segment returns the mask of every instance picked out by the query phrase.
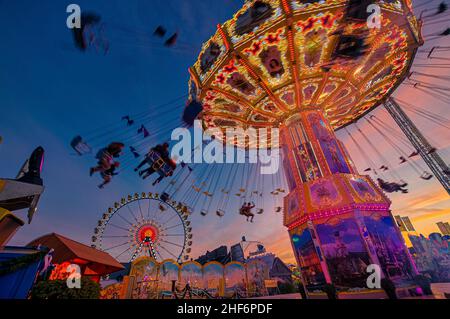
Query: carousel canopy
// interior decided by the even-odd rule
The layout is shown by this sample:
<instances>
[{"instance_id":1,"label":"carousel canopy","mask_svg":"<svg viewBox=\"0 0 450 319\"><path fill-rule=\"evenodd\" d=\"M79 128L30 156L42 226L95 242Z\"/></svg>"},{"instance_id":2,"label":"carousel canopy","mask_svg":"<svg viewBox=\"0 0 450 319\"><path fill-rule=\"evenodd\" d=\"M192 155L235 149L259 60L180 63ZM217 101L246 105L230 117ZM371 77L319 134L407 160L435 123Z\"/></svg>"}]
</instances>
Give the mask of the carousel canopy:
<instances>
[{"instance_id":1,"label":"carousel canopy","mask_svg":"<svg viewBox=\"0 0 450 319\"><path fill-rule=\"evenodd\" d=\"M412 12L411 1L356 1L338 0L320 1L278 0L245 1L243 8L236 13L232 19L219 26L217 33L204 44L197 61L190 69L190 97L203 103L202 119L204 128L251 127L277 127L298 110L321 109L326 115L334 129L345 126L380 104L404 79L418 47L421 43L420 26ZM368 28L368 4L377 4L381 10L380 28Z\"/></svg>"}]
</instances>

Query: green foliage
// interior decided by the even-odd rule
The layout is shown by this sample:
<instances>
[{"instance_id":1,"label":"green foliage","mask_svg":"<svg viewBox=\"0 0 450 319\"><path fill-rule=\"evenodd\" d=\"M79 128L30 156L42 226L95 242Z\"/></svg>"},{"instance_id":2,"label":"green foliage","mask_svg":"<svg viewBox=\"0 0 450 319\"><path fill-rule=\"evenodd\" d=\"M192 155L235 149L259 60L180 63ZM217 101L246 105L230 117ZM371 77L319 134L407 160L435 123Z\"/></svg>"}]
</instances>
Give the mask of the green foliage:
<instances>
[{"instance_id":1,"label":"green foliage","mask_svg":"<svg viewBox=\"0 0 450 319\"><path fill-rule=\"evenodd\" d=\"M5 261L0 263L0 276L12 273L28 266L41 259L45 256L47 252L36 252L38 253L31 254L27 254L23 256Z\"/></svg>"},{"instance_id":2,"label":"green foliage","mask_svg":"<svg viewBox=\"0 0 450 319\"><path fill-rule=\"evenodd\" d=\"M296 286L293 284L289 282L285 282L283 283L279 283L278 286L279 290L281 294L287 294L296 293L297 291Z\"/></svg>"},{"instance_id":3,"label":"green foliage","mask_svg":"<svg viewBox=\"0 0 450 319\"><path fill-rule=\"evenodd\" d=\"M79 289L75 288L69 289L65 280L54 280L42 281L36 284L33 288L31 292L31 299L99 299L101 289L99 284L86 277L81 277L81 288Z\"/></svg>"}]
</instances>

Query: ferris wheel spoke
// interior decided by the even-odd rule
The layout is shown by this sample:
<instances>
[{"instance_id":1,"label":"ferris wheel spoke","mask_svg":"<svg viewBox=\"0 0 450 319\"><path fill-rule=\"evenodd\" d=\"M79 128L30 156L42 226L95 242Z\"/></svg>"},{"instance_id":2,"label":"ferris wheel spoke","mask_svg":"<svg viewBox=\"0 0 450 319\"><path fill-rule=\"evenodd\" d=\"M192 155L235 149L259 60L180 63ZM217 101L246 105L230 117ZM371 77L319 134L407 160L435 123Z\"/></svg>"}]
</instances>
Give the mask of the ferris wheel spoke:
<instances>
[{"instance_id":1,"label":"ferris wheel spoke","mask_svg":"<svg viewBox=\"0 0 450 319\"><path fill-rule=\"evenodd\" d=\"M117 259L123 255L125 253L131 250L132 248L132 246L131 246L125 250L121 253L119 255L115 256L115 259Z\"/></svg>"},{"instance_id":2,"label":"ferris wheel spoke","mask_svg":"<svg viewBox=\"0 0 450 319\"><path fill-rule=\"evenodd\" d=\"M116 212L117 215L124 221L131 226L133 226L133 224L121 215L119 214L121 213Z\"/></svg>"},{"instance_id":3,"label":"ferris wheel spoke","mask_svg":"<svg viewBox=\"0 0 450 319\"><path fill-rule=\"evenodd\" d=\"M156 208L152 210L151 214L151 218L149 216L149 219L154 219L157 217L157 213L159 209L160 208Z\"/></svg>"},{"instance_id":4,"label":"ferris wheel spoke","mask_svg":"<svg viewBox=\"0 0 450 319\"><path fill-rule=\"evenodd\" d=\"M182 224L184 223L179 223L179 224L169 227L167 227L161 230L164 231L175 228L176 227L184 225Z\"/></svg>"},{"instance_id":5,"label":"ferris wheel spoke","mask_svg":"<svg viewBox=\"0 0 450 319\"><path fill-rule=\"evenodd\" d=\"M125 227L118 226L112 223L108 223L108 225L115 227L115 228L123 230L129 232L129 229L123 228Z\"/></svg>"},{"instance_id":6,"label":"ferris wheel spoke","mask_svg":"<svg viewBox=\"0 0 450 319\"><path fill-rule=\"evenodd\" d=\"M159 240L165 243L173 245L178 247L183 248L183 246L179 244L178 244L168 241L160 239L162 240Z\"/></svg>"},{"instance_id":7,"label":"ferris wheel spoke","mask_svg":"<svg viewBox=\"0 0 450 319\"><path fill-rule=\"evenodd\" d=\"M165 237L182 237L186 235L183 234L166 234L161 236Z\"/></svg>"},{"instance_id":8,"label":"ferris wheel spoke","mask_svg":"<svg viewBox=\"0 0 450 319\"><path fill-rule=\"evenodd\" d=\"M176 259L178 259L178 257L173 254L173 253L168 250L163 246L161 245L157 245L164 250L170 255Z\"/></svg>"},{"instance_id":9,"label":"ferris wheel spoke","mask_svg":"<svg viewBox=\"0 0 450 319\"><path fill-rule=\"evenodd\" d=\"M150 219L150 210L151 202L149 199L148 202L147 215L147 219Z\"/></svg>"},{"instance_id":10,"label":"ferris wheel spoke","mask_svg":"<svg viewBox=\"0 0 450 319\"><path fill-rule=\"evenodd\" d=\"M141 207L140 203L140 199L136 202L138 202L139 211L141 216L141 219L144 220L144 218Z\"/></svg>"},{"instance_id":11,"label":"ferris wheel spoke","mask_svg":"<svg viewBox=\"0 0 450 319\"><path fill-rule=\"evenodd\" d=\"M169 218L166 222L162 223L162 226L164 226L174 219L174 218L178 217L178 214L174 214L171 218Z\"/></svg>"},{"instance_id":12,"label":"ferris wheel spoke","mask_svg":"<svg viewBox=\"0 0 450 319\"><path fill-rule=\"evenodd\" d=\"M130 236L126 235L119 235L113 236L115 235L110 235L108 236L101 236L104 238L127 238Z\"/></svg>"},{"instance_id":13,"label":"ferris wheel spoke","mask_svg":"<svg viewBox=\"0 0 450 319\"><path fill-rule=\"evenodd\" d=\"M115 246L108 248L102 250L105 251L109 251L109 250L124 246L125 245L130 244L130 242L128 241L123 243L122 243Z\"/></svg>"},{"instance_id":14,"label":"ferris wheel spoke","mask_svg":"<svg viewBox=\"0 0 450 319\"><path fill-rule=\"evenodd\" d=\"M127 208L130 213L136 222L139 223L138 219L136 217L128 205L126 205Z\"/></svg>"}]
</instances>

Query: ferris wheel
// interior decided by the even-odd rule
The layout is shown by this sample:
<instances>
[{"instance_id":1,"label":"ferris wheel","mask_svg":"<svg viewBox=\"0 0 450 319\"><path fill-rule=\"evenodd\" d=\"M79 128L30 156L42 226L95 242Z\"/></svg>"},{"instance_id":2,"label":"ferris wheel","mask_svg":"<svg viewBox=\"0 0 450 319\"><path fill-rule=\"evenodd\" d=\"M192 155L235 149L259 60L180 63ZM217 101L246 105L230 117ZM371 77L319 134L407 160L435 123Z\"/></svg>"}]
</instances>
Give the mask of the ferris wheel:
<instances>
[{"instance_id":1,"label":"ferris wheel","mask_svg":"<svg viewBox=\"0 0 450 319\"><path fill-rule=\"evenodd\" d=\"M188 219L190 213L188 208L182 204L171 200L164 196L156 193L136 193L120 200L107 210L99 221L92 237L92 247L106 252L121 262L130 262L141 256L150 256L159 261L170 259L180 262L188 260L192 242L192 228Z\"/></svg>"}]
</instances>

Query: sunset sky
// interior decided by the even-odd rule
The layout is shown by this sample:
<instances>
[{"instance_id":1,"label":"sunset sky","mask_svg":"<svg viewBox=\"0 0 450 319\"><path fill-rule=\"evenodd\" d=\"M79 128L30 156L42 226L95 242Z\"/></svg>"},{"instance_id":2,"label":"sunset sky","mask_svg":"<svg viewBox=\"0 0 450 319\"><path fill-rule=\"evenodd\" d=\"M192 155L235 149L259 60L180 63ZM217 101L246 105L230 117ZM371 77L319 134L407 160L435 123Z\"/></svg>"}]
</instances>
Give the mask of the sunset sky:
<instances>
[{"instance_id":1,"label":"sunset sky","mask_svg":"<svg viewBox=\"0 0 450 319\"><path fill-rule=\"evenodd\" d=\"M47 152L43 175L46 188L33 223L22 227L10 244L22 245L43 234L56 232L89 245L94 228L103 211L125 195L152 190L148 182L143 182L130 170L120 175L103 191L97 190L98 178L89 178L88 169L96 159L75 157L69 146L72 137L112 123L118 123L123 115L141 113L148 109L159 114L153 123L152 130L160 130L163 122L178 121L184 102L174 111L156 110L152 109L187 93L188 67L194 63L202 45L215 31L217 23L227 21L242 5L241 0L156 0L102 0L76 0L83 10L99 12L106 23L105 32L110 39L110 50L107 55L94 52L81 53L73 47L71 32L66 27L66 6L74 1L52 1L0 0L0 37L3 43L0 55L0 136L4 137L0 149L0 177L14 178L22 164L36 146L42 145ZM390 178L400 177L409 183L409 194L390 194L393 213L410 217L418 232L425 234L438 231L436 221L450 221L450 197L435 178L430 181L421 180L409 164L399 165L399 154L364 120L360 120L358 126L363 129L389 163L385 163L366 142L360 141L367 154L361 154L344 131L337 133L348 149L356 165L361 172L367 167L367 156L379 166L386 164L391 167ZM200 217L197 211L192 218L194 241L192 257L195 257L222 244L230 245L239 242L242 236L263 242L267 248L289 263L293 261L289 239L280 214L273 212L274 203L267 203L267 212L250 224L237 214L231 213L220 219L215 216ZM450 162L450 130L406 110L410 116L446 162ZM393 94L400 99L448 118L450 114L448 105L418 90L403 85ZM170 32L178 31L180 35L178 48L170 49L146 41L142 36L135 38L137 33L151 33L160 24L164 24ZM372 113L391 126L397 126L382 107ZM440 31L449 25L439 24L424 28L424 35ZM450 46L449 37L423 45L427 50L435 45ZM448 69L435 69L426 72L448 76ZM429 1L430 5L420 6L421 10L429 8L434 10L439 1ZM419 54L416 63L427 63L426 54ZM160 142L169 137L157 136L152 142ZM358 138L355 127L350 125L349 130ZM425 169L425 163L418 158L417 163ZM24 220L27 213L18 213ZM398 130L396 140L403 134ZM179 123L171 124L174 129ZM423 72L426 68L416 68Z\"/></svg>"}]
</instances>

